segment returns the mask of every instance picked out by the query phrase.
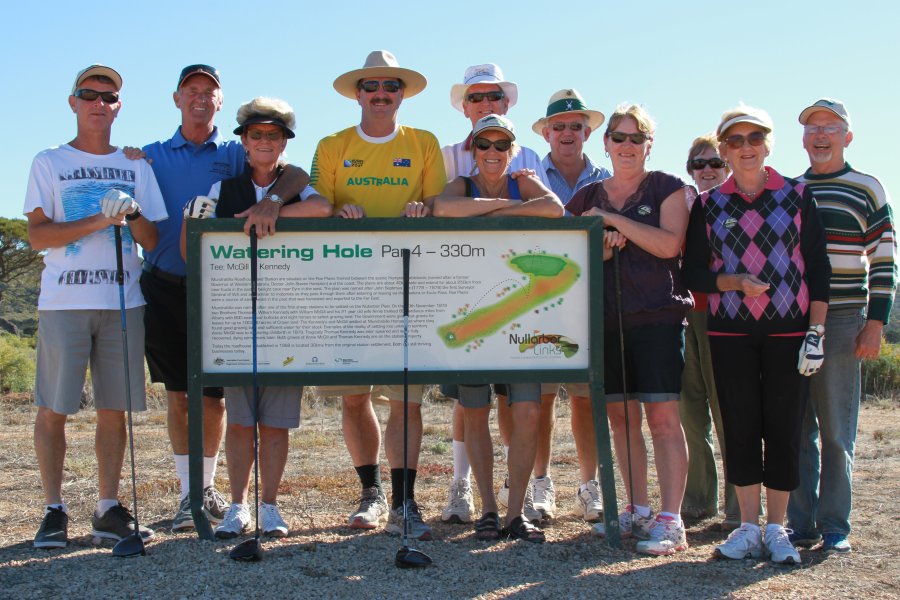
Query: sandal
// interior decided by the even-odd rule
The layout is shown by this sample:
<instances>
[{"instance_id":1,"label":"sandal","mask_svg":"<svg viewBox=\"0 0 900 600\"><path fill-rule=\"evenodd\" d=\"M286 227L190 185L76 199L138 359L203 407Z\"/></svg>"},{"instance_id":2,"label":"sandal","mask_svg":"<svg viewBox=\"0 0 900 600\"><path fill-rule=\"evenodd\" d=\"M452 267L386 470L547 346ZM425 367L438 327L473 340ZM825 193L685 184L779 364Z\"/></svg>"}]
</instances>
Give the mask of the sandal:
<instances>
[{"instance_id":1,"label":"sandal","mask_svg":"<svg viewBox=\"0 0 900 600\"><path fill-rule=\"evenodd\" d=\"M501 530L499 514L495 512L487 512L479 519L474 524L476 539L484 541L491 541L499 539Z\"/></svg>"},{"instance_id":2,"label":"sandal","mask_svg":"<svg viewBox=\"0 0 900 600\"><path fill-rule=\"evenodd\" d=\"M504 531L509 538L517 539L521 539L528 542L537 543L541 543L545 542L545 535L543 531L529 521L524 519L521 515L512 520Z\"/></svg>"}]
</instances>

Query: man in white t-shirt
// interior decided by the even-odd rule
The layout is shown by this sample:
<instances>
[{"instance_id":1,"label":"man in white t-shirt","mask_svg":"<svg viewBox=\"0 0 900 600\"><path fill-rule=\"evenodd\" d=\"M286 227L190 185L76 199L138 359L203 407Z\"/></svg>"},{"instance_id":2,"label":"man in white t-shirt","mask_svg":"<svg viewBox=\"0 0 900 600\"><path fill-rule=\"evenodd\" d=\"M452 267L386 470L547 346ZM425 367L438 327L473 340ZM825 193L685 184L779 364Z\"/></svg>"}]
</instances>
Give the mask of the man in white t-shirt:
<instances>
[{"instance_id":1,"label":"man in white t-shirt","mask_svg":"<svg viewBox=\"0 0 900 600\"><path fill-rule=\"evenodd\" d=\"M86 369L90 365L97 425L96 448L100 497L91 519L93 536L119 540L133 533L134 517L118 500L119 482L125 451L126 367L129 371L132 405L135 410L146 409L143 363L143 298L138 284L141 268L136 243L150 250L159 240L155 223L168 217L152 169L143 161L132 161L110 143L111 129L121 107L119 95L123 79L113 68L95 64L78 73L68 100L77 121L77 135L71 142L39 152L32 164L24 206L31 246L36 250L46 250L38 305L39 315L35 400L38 410L33 434L46 505L43 522L34 540L34 547L64 547L67 543L68 510L61 493L66 445L65 425L68 416L78 412ZM114 227L121 227L128 364L123 366L124 356ZM151 530L141 527L144 539L154 536Z\"/></svg>"}]
</instances>

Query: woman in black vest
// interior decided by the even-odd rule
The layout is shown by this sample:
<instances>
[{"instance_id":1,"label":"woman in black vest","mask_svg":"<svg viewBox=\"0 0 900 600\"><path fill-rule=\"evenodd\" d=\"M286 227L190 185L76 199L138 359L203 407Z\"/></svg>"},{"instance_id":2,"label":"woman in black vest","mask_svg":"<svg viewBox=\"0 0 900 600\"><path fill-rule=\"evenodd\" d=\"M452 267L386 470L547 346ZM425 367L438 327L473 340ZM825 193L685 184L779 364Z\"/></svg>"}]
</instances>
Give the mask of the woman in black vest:
<instances>
[{"instance_id":1,"label":"woman in black vest","mask_svg":"<svg viewBox=\"0 0 900 600\"><path fill-rule=\"evenodd\" d=\"M265 197L281 205L278 217L327 217L332 215L331 204L308 185L299 195L284 199L268 192L284 170L283 154L288 140L294 137L295 116L290 106L282 100L260 97L240 106L237 115L238 126L233 133L239 134L247 155L247 165L240 176L214 184L207 197L196 197L185 204L184 218L241 218L247 216L246 211ZM278 487L285 468L288 449L288 429L299 427L302 386L260 386L259 391L259 440L260 492L262 503L260 509L260 528L264 535L281 538L288 534L288 525L281 517L276 503ZM237 537L250 527L251 514L248 499L250 474L253 466L253 386L225 387L227 419L226 440L226 455L232 502L222 522L215 530L216 537L222 539ZM182 254L184 255L186 227L182 227Z\"/></svg>"}]
</instances>

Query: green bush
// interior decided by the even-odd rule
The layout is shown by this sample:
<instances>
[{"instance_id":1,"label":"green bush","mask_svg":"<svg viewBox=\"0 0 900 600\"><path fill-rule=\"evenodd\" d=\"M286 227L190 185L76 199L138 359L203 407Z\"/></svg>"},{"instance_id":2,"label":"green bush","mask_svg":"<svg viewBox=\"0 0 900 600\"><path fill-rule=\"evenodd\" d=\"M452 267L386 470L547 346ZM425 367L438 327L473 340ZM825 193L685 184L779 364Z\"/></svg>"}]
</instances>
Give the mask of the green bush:
<instances>
[{"instance_id":1,"label":"green bush","mask_svg":"<svg viewBox=\"0 0 900 600\"><path fill-rule=\"evenodd\" d=\"M35 352L32 338L23 338L7 333L0 333L0 393L31 391L33 387L35 374Z\"/></svg>"},{"instance_id":2,"label":"green bush","mask_svg":"<svg viewBox=\"0 0 900 600\"><path fill-rule=\"evenodd\" d=\"M870 395L881 398L892 398L900 393L900 345L886 343L882 345L879 357L873 360L864 361L862 367L862 389L864 395Z\"/></svg>"}]
</instances>

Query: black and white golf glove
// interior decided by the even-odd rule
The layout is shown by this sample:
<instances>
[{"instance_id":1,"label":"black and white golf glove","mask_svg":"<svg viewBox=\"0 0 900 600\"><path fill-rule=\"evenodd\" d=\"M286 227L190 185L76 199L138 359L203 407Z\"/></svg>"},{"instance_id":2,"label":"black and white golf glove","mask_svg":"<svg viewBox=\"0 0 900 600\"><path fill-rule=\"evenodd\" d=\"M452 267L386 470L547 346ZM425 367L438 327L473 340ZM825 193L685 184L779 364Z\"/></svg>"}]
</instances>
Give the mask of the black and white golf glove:
<instances>
[{"instance_id":1,"label":"black and white golf glove","mask_svg":"<svg viewBox=\"0 0 900 600\"><path fill-rule=\"evenodd\" d=\"M195 196L188 201L184 206L183 210L184 218L200 218L198 219L208 218L214 215L217 203L217 199L204 196Z\"/></svg>"},{"instance_id":2,"label":"black and white golf glove","mask_svg":"<svg viewBox=\"0 0 900 600\"><path fill-rule=\"evenodd\" d=\"M799 355L798 369L801 375L810 376L819 371L824 361L824 349L823 347L824 335L820 336L815 331L811 330L807 332L800 350Z\"/></svg>"}]
</instances>

